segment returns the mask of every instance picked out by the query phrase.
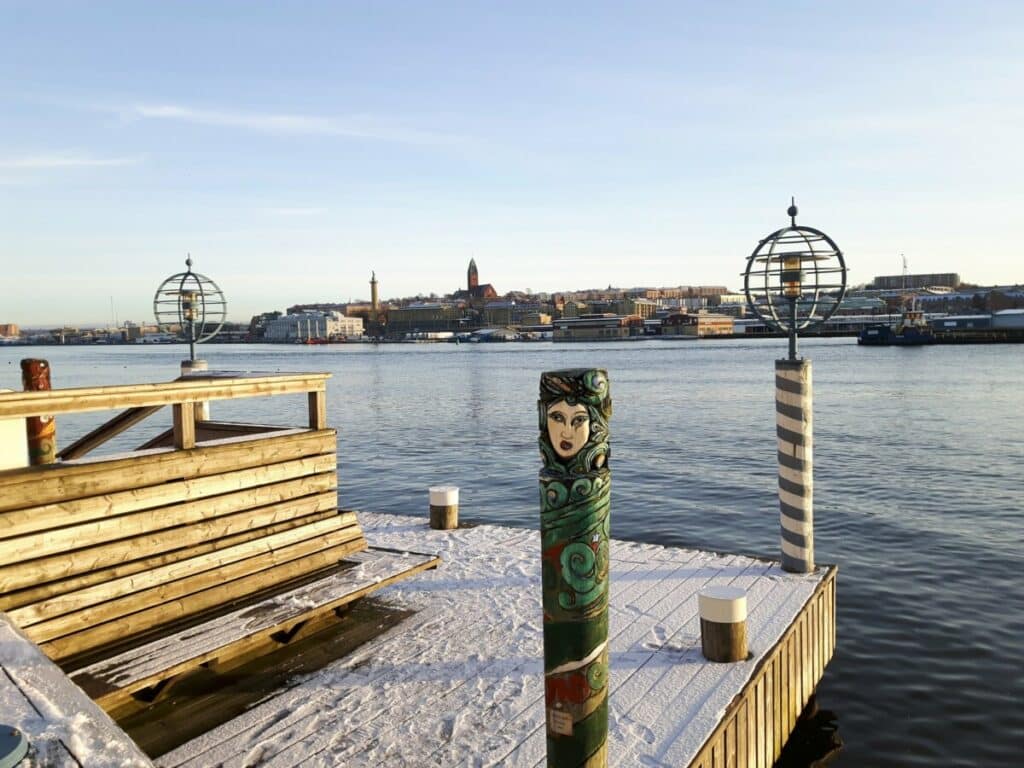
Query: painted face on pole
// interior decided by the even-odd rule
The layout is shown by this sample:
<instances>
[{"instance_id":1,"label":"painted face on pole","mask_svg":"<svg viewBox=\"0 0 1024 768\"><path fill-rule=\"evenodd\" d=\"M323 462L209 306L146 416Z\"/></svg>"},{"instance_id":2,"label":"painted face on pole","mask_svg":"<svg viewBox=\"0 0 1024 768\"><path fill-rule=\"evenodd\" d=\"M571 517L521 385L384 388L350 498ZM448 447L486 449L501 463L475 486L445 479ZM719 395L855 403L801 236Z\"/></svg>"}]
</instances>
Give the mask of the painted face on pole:
<instances>
[{"instance_id":1,"label":"painted face on pole","mask_svg":"<svg viewBox=\"0 0 1024 768\"><path fill-rule=\"evenodd\" d=\"M547 425L549 440L557 455L563 459L572 459L589 440L590 434L590 423L589 414L586 407L582 404L570 405L563 399L547 407Z\"/></svg>"}]
</instances>

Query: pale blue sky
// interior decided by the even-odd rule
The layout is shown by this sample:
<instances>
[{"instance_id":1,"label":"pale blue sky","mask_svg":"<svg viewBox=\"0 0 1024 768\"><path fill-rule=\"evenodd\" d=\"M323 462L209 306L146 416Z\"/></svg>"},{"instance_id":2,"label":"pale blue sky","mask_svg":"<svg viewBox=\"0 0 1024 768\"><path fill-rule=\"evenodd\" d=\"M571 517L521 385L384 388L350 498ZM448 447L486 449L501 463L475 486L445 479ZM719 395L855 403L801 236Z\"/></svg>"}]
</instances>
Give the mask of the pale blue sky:
<instances>
[{"instance_id":1,"label":"pale blue sky","mask_svg":"<svg viewBox=\"0 0 1024 768\"><path fill-rule=\"evenodd\" d=\"M802 222L828 231L846 253L854 284L899 271L902 252L915 272L956 271L972 282L1024 282L1019 251L1024 234L1024 3L947 2L619 3L274 2L57 3L0 1L0 322L47 323L109 320L112 297L119 319L149 320L153 292L164 277L183 268L186 251L226 291L232 320L299 302L365 299L370 269L377 270L383 297L455 290L471 256L498 290L556 290L613 285L740 284L739 274L758 239L786 223L788 197L796 194Z\"/></svg>"}]
</instances>

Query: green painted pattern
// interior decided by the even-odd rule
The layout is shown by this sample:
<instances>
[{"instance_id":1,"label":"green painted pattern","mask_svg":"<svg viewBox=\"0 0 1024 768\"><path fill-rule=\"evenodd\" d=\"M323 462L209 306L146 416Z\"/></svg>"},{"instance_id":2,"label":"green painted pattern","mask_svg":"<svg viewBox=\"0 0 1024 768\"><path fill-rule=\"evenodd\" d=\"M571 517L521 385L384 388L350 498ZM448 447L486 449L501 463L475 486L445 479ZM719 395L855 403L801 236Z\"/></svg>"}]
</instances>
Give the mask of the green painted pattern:
<instances>
[{"instance_id":1,"label":"green painted pattern","mask_svg":"<svg viewBox=\"0 0 1024 768\"><path fill-rule=\"evenodd\" d=\"M576 369L542 373L538 409L541 452L544 464L539 476L541 517L547 747L549 767L602 766L606 765L608 674L607 652L610 485L608 430L611 407L607 374L600 369ZM587 439L568 451L553 444L549 425L549 410L562 403L571 407L582 421L584 408ZM552 427L557 437L559 429L573 430L558 423Z\"/></svg>"}]
</instances>

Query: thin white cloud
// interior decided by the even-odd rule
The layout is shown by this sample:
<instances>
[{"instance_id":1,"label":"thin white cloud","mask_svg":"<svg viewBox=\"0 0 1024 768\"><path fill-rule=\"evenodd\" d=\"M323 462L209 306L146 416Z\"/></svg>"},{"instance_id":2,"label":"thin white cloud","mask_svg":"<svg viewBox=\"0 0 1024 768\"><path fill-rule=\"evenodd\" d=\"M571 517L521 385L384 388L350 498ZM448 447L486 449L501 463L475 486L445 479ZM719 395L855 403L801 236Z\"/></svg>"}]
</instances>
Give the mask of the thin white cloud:
<instances>
[{"instance_id":1,"label":"thin white cloud","mask_svg":"<svg viewBox=\"0 0 1024 768\"><path fill-rule=\"evenodd\" d=\"M77 153L42 153L8 157L0 157L0 169L14 169L37 170L85 167L104 167L134 165L141 161L139 157L99 157L87 154Z\"/></svg>"},{"instance_id":2,"label":"thin white cloud","mask_svg":"<svg viewBox=\"0 0 1024 768\"><path fill-rule=\"evenodd\" d=\"M313 115L251 112L204 109L172 104L137 104L128 110L127 115L134 118L168 120L206 126L236 128L273 135L331 136L417 144L448 144L462 141L463 137L411 128L395 121L370 115L357 115L342 117L328 117Z\"/></svg>"},{"instance_id":3,"label":"thin white cloud","mask_svg":"<svg viewBox=\"0 0 1024 768\"><path fill-rule=\"evenodd\" d=\"M315 216L323 214L327 212L327 208L317 207L277 207L267 209L267 212L273 215L288 217L300 217Z\"/></svg>"}]
</instances>

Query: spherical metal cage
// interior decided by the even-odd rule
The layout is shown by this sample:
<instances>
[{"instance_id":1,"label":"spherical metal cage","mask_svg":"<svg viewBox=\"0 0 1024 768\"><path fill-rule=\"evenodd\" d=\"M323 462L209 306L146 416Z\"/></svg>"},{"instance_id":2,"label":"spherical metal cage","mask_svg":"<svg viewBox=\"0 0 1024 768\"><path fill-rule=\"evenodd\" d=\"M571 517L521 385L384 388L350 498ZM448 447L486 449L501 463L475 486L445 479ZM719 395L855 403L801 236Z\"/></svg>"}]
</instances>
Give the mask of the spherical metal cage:
<instances>
[{"instance_id":1,"label":"spherical metal cage","mask_svg":"<svg viewBox=\"0 0 1024 768\"><path fill-rule=\"evenodd\" d=\"M185 260L188 268L186 272L174 274L163 281L157 290L153 302L155 319L161 331L168 331L177 324L179 339L200 343L210 340L219 332L226 318L226 301L221 290L213 280L191 270L191 258Z\"/></svg>"},{"instance_id":2,"label":"spherical metal cage","mask_svg":"<svg viewBox=\"0 0 1024 768\"><path fill-rule=\"evenodd\" d=\"M840 306L846 291L846 267L842 252L828 235L814 228L795 225L796 208L794 204L789 210L791 226L778 230L761 241L749 257L744 275L744 290L748 304L767 326L781 332L801 331L819 326L828 320Z\"/></svg>"}]
</instances>

